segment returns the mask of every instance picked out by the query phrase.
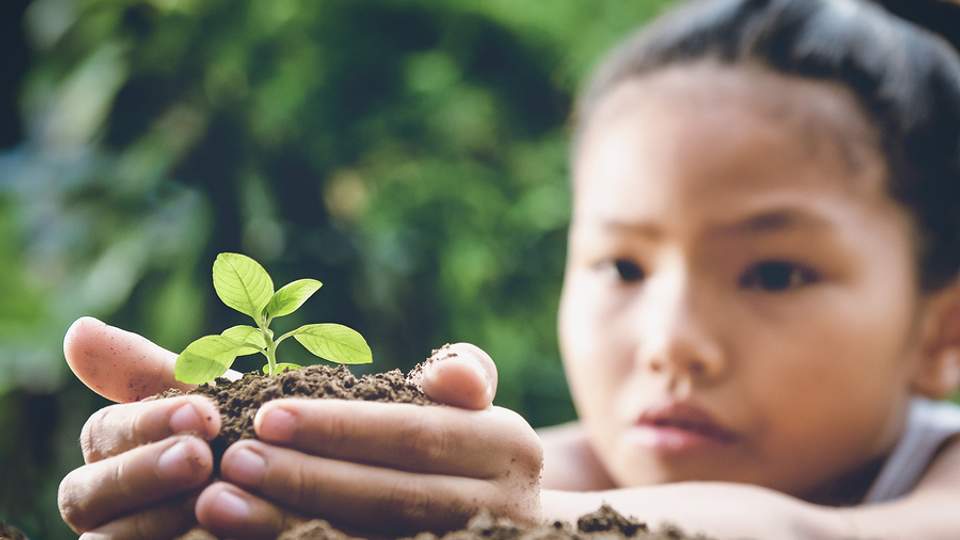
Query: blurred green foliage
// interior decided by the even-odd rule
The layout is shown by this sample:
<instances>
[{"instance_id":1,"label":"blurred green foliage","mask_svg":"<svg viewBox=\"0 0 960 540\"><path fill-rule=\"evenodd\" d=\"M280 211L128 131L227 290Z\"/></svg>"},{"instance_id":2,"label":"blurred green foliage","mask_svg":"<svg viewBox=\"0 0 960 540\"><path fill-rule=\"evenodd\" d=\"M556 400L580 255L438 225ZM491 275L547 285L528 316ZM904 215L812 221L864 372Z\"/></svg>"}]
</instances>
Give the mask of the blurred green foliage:
<instances>
[{"instance_id":1,"label":"blurred green foliage","mask_svg":"<svg viewBox=\"0 0 960 540\"><path fill-rule=\"evenodd\" d=\"M77 438L86 416L106 403L81 386L66 370L61 349L63 332L76 317L89 314L146 336L175 351L194 338L244 321L215 299L209 268L218 251L242 251L265 263L280 283L308 274L328 285L286 324L329 320L351 325L369 338L378 370L410 366L445 341L471 341L490 351L502 371L497 403L519 410L537 426L569 420L573 413L559 364L554 324L561 275L568 208L565 123L576 86L601 52L662 7L663 1L573 0L522 2L510 0L415 1L329 0L33 0L22 22L30 39L32 64L19 89L23 140L0 156L0 455L4 468L0 489L0 514L38 538L70 538L56 511L56 487L65 472L81 464Z\"/></svg>"}]
</instances>

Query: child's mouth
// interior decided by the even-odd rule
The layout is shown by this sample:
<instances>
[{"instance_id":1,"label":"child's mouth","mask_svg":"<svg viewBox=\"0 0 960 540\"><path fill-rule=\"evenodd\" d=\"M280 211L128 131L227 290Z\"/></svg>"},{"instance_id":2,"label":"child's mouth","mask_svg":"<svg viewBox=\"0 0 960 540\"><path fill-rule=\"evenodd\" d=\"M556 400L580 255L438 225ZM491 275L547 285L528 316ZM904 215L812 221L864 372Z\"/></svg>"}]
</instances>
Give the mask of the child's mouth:
<instances>
[{"instance_id":1,"label":"child's mouth","mask_svg":"<svg viewBox=\"0 0 960 540\"><path fill-rule=\"evenodd\" d=\"M737 434L716 422L705 410L690 403L673 402L646 410L629 429L628 437L633 443L658 452L671 453L705 450L733 444L739 439Z\"/></svg>"}]
</instances>

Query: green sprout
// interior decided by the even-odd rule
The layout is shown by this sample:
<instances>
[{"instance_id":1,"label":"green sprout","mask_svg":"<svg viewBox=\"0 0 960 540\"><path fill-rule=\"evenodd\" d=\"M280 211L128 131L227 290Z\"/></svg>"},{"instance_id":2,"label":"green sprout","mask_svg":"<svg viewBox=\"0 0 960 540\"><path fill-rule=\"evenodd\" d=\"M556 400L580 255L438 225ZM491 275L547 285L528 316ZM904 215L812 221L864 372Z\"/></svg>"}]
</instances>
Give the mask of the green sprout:
<instances>
[{"instance_id":1,"label":"green sprout","mask_svg":"<svg viewBox=\"0 0 960 540\"><path fill-rule=\"evenodd\" d=\"M204 336L190 343L177 358L175 366L175 379L188 384L210 383L227 372L238 356L262 353L268 361L261 370L268 375L302 367L296 363L277 362L277 346L292 336L313 355L339 364L363 364L372 362L371 350L362 336L351 328L334 323L308 324L294 329L274 340L274 332L269 328L273 319L293 313L323 285L315 279L299 279L284 286L275 292L272 280L264 268L252 258L236 253L219 253L213 265L213 282L217 295L227 306L253 318L257 326L240 325L229 328L218 335Z\"/></svg>"}]
</instances>

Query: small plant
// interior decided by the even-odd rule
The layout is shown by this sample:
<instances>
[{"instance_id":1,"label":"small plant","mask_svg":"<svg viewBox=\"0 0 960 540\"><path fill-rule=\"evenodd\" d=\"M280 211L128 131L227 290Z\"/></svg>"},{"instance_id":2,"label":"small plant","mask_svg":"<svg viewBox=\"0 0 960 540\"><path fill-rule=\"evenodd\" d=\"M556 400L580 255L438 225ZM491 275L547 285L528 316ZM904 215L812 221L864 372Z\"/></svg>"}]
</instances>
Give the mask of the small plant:
<instances>
[{"instance_id":1,"label":"small plant","mask_svg":"<svg viewBox=\"0 0 960 540\"><path fill-rule=\"evenodd\" d=\"M239 356L261 353L268 359L262 369L264 373L271 376L284 371L301 367L297 364L277 361L277 346L292 336L315 356L340 364L362 364L372 362L371 350L362 336L354 330L343 325L328 323L303 325L274 339L274 332L269 328L273 319L293 313L323 285L315 279L299 279L284 286L275 292L272 280L264 268L252 258L236 253L220 253L213 264L213 282L217 295L227 306L253 318L257 326L240 325L229 328L218 335L204 336L190 343L176 359L175 376L177 380L190 384L208 383L223 375Z\"/></svg>"}]
</instances>

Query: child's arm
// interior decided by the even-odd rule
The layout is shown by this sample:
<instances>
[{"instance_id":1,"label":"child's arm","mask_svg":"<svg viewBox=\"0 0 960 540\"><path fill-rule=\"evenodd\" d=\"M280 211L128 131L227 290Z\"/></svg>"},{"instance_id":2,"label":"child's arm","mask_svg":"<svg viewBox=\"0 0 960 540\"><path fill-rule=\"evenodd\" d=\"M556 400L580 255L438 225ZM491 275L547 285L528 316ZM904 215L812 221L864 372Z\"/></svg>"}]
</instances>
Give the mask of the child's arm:
<instances>
[{"instance_id":1,"label":"child's arm","mask_svg":"<svg viewBox=\"0 0 960 540\"><path fill-rule=\"evenodd\" d=\"M577 423L541 431L544 446L543 511L546 519L574 519L586 510L608 502L623 513L632 514L655 525L666 522L679 524L691 532L699 530L721 537L785 538L792 534L799 538L957 538L960 531L960 514L956 510L960 495L960 436L948 444L931 466L914 491L904 498L887 503L841 508L813 505L768 489L742 484L690 482L637 488L609 489L609 482L599 468L600 474L574 476L576 485L569 485L570 480L562 475L562 468L598 470L597 461Z\"/></svg>"},{"instance_id":2,"label":"child's arm","mask_svg":"<svg viewBox=\"0 0 960 540\"><path fill-rule=\"evenodd\" d=\"M621 513L634 516L656 529L666 523L676 524L689 533L703 532L717 538L842 538L846 536L826 534L833 519L816 514L816 507L772 490L743 484L694 482L617 489L591 448L579 423L573 422L540 430L544 452L542 507L544 519L574 521L581 515L607 502Z\"/></svg>"},{"instance_id":3,"label":"child's arm","mask_svg":"<svg viewBox=\"0 0 960 540\"><path fill-rule=\"evenodd\" d=\"M886 503L841 509L835 509L830 512L840 518L841 527L845 524L864 538L900 538L955 539L960 537L960 463L960 435L946 445L924 475L916 488L904 498Z\"/></svg>"},{"instance_id":4,"label":"child's arm","mask_svg":"<svg viewBox=\"0 0 960 540\"><path fill-rule=\"evenodd\" d=\"M685 482L659 485L588 492L568 492L545 490L541 493L544 519L574 521L577 517L606 503L622 514L633 516L655 529L667 524L677 525L688 534L700 532L714 538L798 539L827 538L848 539L861 538L850 533L850 526L840 523L838 518L815 506L766 488L745 484L710 482Z\"/></svg>"}]
</instances>

